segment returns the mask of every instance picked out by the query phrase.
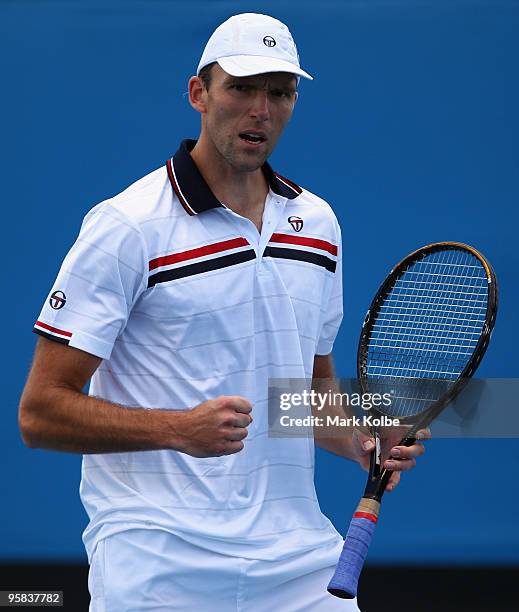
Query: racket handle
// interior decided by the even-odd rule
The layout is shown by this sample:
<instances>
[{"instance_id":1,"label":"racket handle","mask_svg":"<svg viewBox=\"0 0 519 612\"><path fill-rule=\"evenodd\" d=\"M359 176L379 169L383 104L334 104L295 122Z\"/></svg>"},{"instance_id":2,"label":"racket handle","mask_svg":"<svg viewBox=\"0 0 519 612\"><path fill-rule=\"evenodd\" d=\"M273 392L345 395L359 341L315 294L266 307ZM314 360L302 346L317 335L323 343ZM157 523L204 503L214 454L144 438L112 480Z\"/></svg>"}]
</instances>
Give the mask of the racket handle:
<instances>
[{"instance_id":1,"label":"racket handle","mask_svg":"<svg viewBox=\"0 0 519 612\"><path fill-rule=\"evenodd\" d=\"M345 539L343 548L334 574L328 586L328 590L331 594L344 599L352 599L356 597L359 577L366 558L378 518L381 503L372 499L362 498L352 519Z\"/></svg>"}]
</instances>

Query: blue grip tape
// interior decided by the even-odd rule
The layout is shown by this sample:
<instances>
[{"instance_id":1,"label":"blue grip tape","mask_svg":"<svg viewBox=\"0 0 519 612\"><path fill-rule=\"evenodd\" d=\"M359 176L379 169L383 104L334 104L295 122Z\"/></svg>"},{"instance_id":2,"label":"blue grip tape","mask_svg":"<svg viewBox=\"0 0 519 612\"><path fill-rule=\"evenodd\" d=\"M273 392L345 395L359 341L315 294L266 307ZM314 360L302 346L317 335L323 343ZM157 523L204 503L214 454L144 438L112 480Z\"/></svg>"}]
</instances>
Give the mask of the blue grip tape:
<instances>
[{"instance_id":1,"label":"blue grip tape","mask_svg":"<svg viewBox=\"0 0 519 612\"><path fill-rule=\"evenodd\" d=\"M335 596L346 599L353 599L357 594L358 582L361 571L365 561L375 528L375 523L368 519L364 518L353 518L350 524L344 543L343 549L334 574L328 586L328 591Z\"/></svg>"}]
</instances>

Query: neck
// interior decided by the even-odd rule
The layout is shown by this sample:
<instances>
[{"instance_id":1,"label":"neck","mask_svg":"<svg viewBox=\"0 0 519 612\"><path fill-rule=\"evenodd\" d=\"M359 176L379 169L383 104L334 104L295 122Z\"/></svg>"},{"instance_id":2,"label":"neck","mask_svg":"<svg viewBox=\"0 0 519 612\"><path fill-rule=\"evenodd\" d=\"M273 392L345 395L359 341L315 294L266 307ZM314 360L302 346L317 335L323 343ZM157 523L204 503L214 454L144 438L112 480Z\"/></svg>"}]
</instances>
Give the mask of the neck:
<instances>
[{"instance_id":1,"label":"neck","mask_svg":"<svg viewBox=\"0 0 519 612\"><path fill-rule=\"evenodd\" d=\"M234 168L225 160L212 144L207 141L202 135L191 152L192 157L207 184L217 199L233 211L255 221L262 216L264 204L269 190L268 184L261 168L251 171L241 171Z\"/></svg>"}]
</instances>

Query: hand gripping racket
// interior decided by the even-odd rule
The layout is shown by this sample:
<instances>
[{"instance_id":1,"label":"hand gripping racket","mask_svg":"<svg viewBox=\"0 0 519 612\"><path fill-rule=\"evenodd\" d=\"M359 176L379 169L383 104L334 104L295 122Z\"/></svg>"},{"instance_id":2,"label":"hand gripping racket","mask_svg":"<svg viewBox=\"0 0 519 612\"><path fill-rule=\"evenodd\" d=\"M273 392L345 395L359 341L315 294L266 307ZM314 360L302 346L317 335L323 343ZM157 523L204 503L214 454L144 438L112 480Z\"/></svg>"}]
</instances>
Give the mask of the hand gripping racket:
<instances>
[{"instance_id":1,"label":"hand gripping racket","mask_svg":"<svg viewBox=\"0 0 519 612\"><path fill-rule=\"evenodd\" d=\"M494 324L497 310L497 290L495 274L486 259L472 247L456 242L441 242L422 247L406 257L392 270L379 289L366 315L359 342L357 362L358 380L363 394L391 390L391 406L380 405L371 412L397 419L410 426L399 445L410 446L414 444L417 431L426 427L460 391L476 370L486 350ZM374 531L384 491L392 472L382 468L379 431L372 430L377 445L370 458L370 470L364 494L351 521L334 575L327 590L337 597L348 599L356 597L358 581Z\"/></svg>"}]
</instances>

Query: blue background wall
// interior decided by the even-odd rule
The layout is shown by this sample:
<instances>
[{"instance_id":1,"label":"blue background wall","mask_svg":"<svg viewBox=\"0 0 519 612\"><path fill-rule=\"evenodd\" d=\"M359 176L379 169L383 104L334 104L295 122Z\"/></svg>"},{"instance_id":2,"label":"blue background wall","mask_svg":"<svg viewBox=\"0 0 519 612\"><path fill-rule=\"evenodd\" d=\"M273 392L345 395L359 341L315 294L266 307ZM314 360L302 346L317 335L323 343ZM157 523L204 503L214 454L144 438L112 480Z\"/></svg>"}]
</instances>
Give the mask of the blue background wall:
<instances>
[{"instance_id":1,"label":"blue background wall","mask_svg":"<svg viewBox=\"0 0 519 612\"><path fill-rule=\"evenodd\" d=\"M332 202L343 227L345 252L345 319L335 349L339 375L354 376L357 337L367 304L390 266L409 251L433 240L457 240L476 245L492 261L500 281L501 307L494 339L479 373L487 377L517 377L515 313L518 307L517 268L519 93L517 74L519 3L515 1L388 0L271 2L77 1L0 1L0 49L2 144L0 151L4 223L3 244L8 273L2 302L4 329L3 390L6 397L0 419L3 502L0 506L0 560L84 559L80 534L87 520L78 499L80 457L25 449L17 429L17 405L36 339L30 330L62 259L77 234L83 216L89 208L165 162L183 137L197 135L199 119L183 94L206 40L215 26L233 13L251 11L273 14L288 23L298 44L303 66L317 78L313 83L302 82L296 113L272 161L276 169ZM518 468L519 440L432 440L420 465L387 500L370 557L371 562L519 563L519 531L514 510L518 494L506 505L512 511L496 514L494 497L510 494L510 476ZM317 485L323 509L342 531L363 488L365 476L357 467L325 453L318 453ZM458 487L454 465L463 459L472 467L468 480Z\"/></svg>"}]
</instances>

